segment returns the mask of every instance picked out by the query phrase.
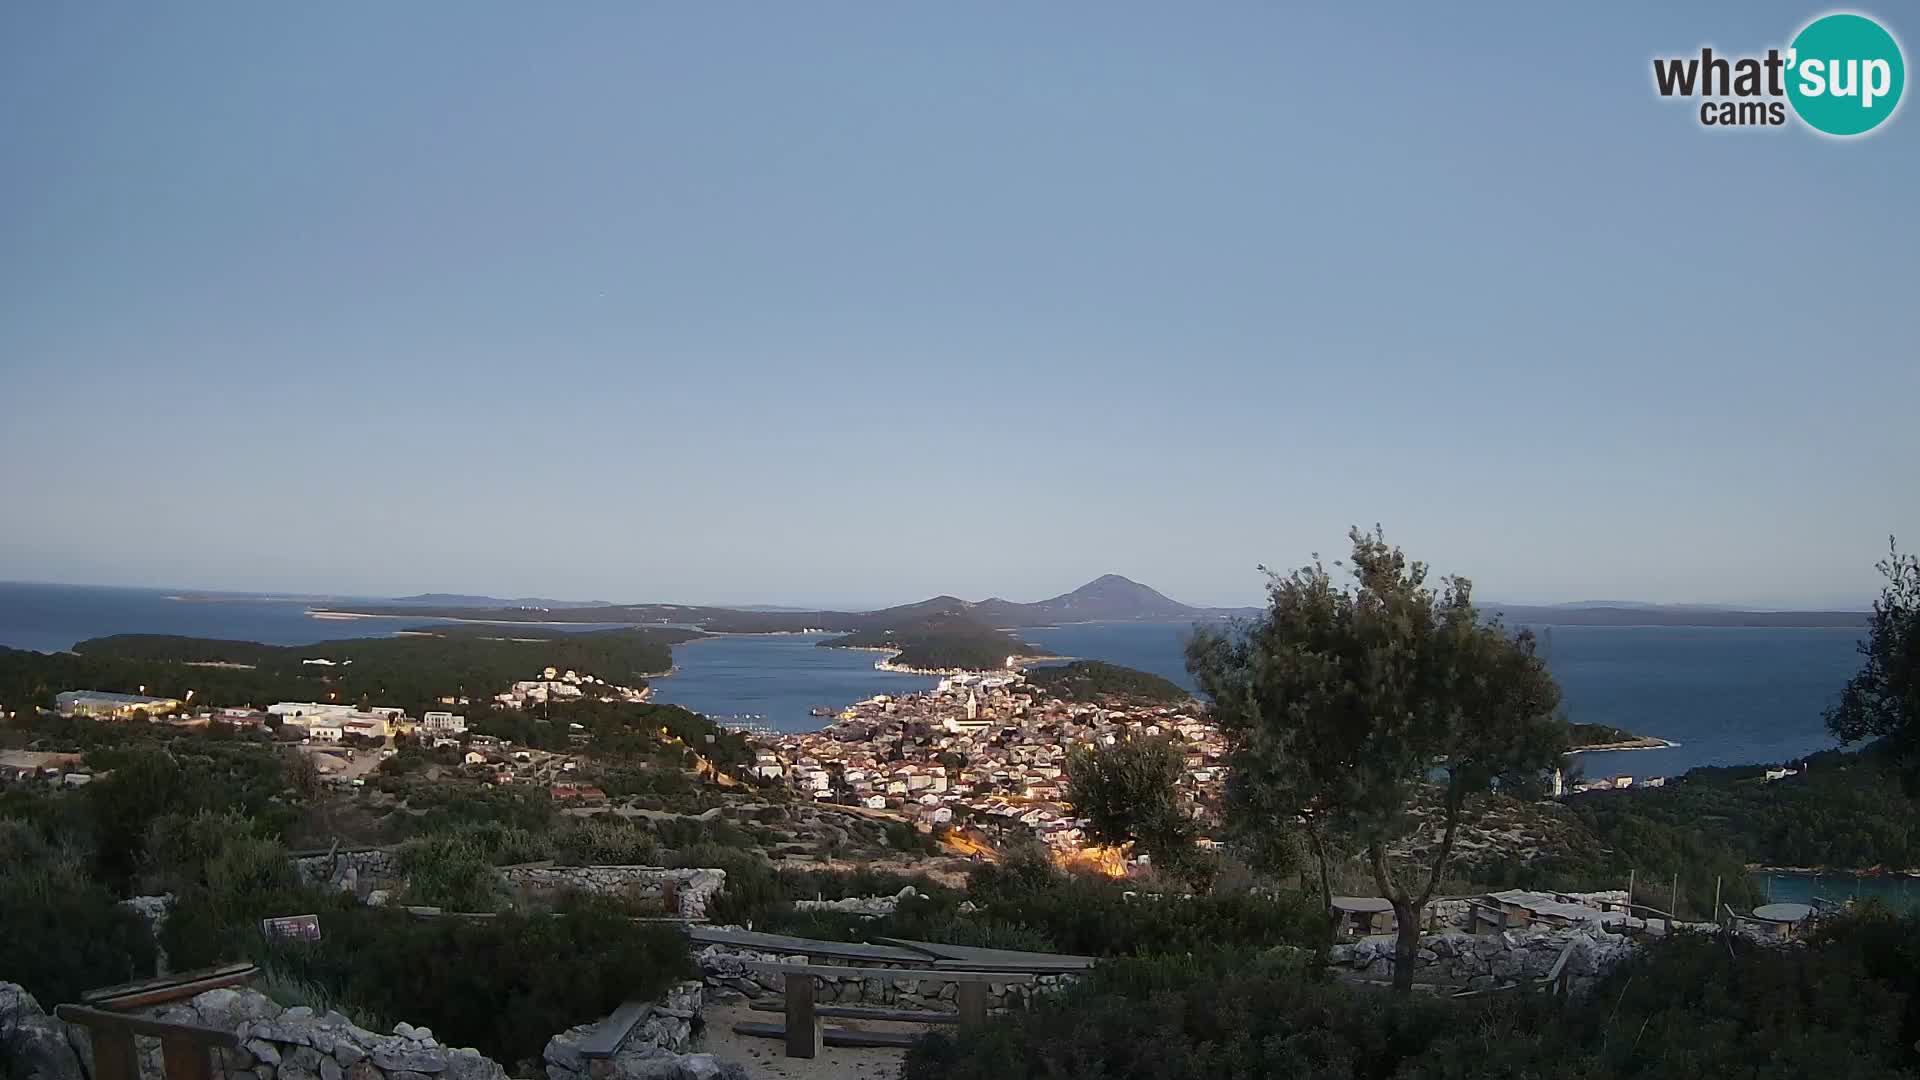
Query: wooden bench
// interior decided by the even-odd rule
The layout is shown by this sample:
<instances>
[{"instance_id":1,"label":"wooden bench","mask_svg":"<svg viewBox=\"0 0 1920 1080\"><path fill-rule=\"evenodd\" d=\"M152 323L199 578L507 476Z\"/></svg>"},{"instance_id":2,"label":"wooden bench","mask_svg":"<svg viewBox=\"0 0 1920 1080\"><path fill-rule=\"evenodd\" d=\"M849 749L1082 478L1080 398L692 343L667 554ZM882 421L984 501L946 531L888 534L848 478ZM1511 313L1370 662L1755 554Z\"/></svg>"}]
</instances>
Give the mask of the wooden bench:
<instances>
[{"instance_id":1,"label":"wooden bench","mask_svg":"<svg viewBox=\"0 0 1920 1080\"><path fill-rule=\"evenodd\" d=\"M619 1006L576 1046L582 1056L589 1059L603 1059L613 1057L630 1032L650 1015L652 1007L647 1001L629 1001Z\"/></svg>"},{"instance_id":2,"label":"wooden bench","mask_svg":"<svg viewBox=\"0 0 1920 1080\"><path fill-rule=\"evenodd\" d=\"M123 1010L139 1008L191 998L209 990L242 985L251 981L258 973L258 968L252 963L231 963L86 991L81 996L83 1003L100 1009Z\"/></svg>"},{"instance_id":3,"label":"wooden bench","mask_svg":"<svg viewBox=\"0 0 1920 1080\"><path fill-rule=\"evenodd\" d=\"M785 1038L787 1057L815 1058L823 1045L854 1046L909 1046L915 1036L897 1032L855 1032L844 1029L823 1029L818 1019L825 1014L816 1004L815 980L819 978L930 979L957 983L956 1000L958 1011L952 1021L943 1014L928 1014L941 1019L931 1021L917 1015L908 1018L916 1022L953 1022L976 1025L985 1021L987 984L1031 984L1037 977L1030 972L972 971L928 967L876 968L827 965L799 965L755 961L741 964L746 972L784 975L784 1026L747 1022L735 1026L736 1033Z\"/></svg>"},{"instance_id":4,"label":"wooden bench","mask_svg":"<svg viewBox=\"0 0 1920 1080\"><path fill-rule=\"evenodd\" d=\"M93 1052L93 1080L139 1080L139 1066L133 1039L137 1035L158 1037L161 1044L165 1080L213 1080L210 1050L236 1048L240 1041L236 1033L202 1026L163 1022L85 1006L64 1004L57 1007L54 1014L61 1020L88 1028Z\"/></svg>"}]
</instances>

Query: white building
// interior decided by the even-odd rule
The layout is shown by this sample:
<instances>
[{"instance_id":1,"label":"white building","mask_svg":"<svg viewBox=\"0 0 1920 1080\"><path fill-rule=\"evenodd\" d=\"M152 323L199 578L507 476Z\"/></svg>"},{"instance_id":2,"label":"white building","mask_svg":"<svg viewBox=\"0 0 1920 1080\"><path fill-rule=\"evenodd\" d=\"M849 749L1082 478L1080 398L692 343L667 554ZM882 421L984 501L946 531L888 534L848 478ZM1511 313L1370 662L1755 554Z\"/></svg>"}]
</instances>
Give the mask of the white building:
<instances>
[{"instance_id":1,"label":"white building","mask_svg":"<svg viewBox=\"0 0 1920 1080\"><path fill-rule=\"evenodd\" d=\"M358 716L363 719L374 714L389 723L402 718L403 710L391 707L377 707L364 714L354 705L330 703L298 702L282 702L269 706L266 711L270 715L279 717L284 721L307 720L321 720L339 722Z\"/></svg>"},{"instance_id":2,"label":"white building","mask_svg":"<svg viewBox=\"0 0 1920 1080\"><path fill-rule=\"evenodd\" d=\"M456 735L466 731L465 716L442 711L431 711L423 713L421 727L426 734L438 736Z\"/></svg>"}]
</instances>

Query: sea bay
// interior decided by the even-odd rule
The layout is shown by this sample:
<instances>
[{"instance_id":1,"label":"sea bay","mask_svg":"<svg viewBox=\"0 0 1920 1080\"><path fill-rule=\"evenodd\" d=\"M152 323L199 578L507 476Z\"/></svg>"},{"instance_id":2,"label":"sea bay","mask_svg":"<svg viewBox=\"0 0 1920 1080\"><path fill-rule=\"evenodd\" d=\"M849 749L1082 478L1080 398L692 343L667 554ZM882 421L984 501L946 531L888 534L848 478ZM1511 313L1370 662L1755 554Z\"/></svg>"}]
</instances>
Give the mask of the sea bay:
<instances>
[{"instance_id":1,"label":"sea bay","mask_svg":"<svg viewBox=\"0 0 1920 1080\"><path fill-rule=\"evenodd\" d=\"M1854 646L1862 631L1849 628L1582 626L1534 626L1540 651L1562 688L1565 713L1572 722L1604 724L1677 744L1665 749L1599 752L1576 755L1577 768L1587 776L1676 776L1695 766L1787 761L1835 746L1822 717L1861 662ZM1191 626L1160 623L1089 623L1020 631L1026 640L1062 655L1104 660L1156 673L1192 690L1194 685L1184 669L1183 647Z\"/></svg>"}]
</instances>

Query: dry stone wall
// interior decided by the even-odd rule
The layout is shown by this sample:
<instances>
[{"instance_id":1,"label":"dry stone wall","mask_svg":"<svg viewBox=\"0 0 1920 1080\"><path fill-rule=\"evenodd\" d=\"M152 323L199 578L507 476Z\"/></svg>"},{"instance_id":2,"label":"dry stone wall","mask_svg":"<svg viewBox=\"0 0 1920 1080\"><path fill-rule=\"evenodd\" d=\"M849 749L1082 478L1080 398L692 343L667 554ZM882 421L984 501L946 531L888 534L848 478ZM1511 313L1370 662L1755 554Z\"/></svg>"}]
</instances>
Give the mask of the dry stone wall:
<instances>
[{"instance_id":1,"label":"dry stone wall","mask_svg":"<svg viewBox=\"0 0 1920 1080\"><path fill-rule=\"evenodd\" d=\"M725 870L627 865L589 866L557 866L547 862L497 868L501 883L522 894L537 896L570 890L649 901L670 901L667 911L675 917L703 921L710 898L725 884ZM375 849L298 857L291 862L300 882L350 892L363 899L399 891L404 884L395 853L385 850Z\"/></svg>"},{"instance_id":2,"label":"dry stone wall","mask_svg":"<svg viewBox=\"0 0 1920 1080\"><path fill-rule=\"evenodd\" d=\"M305 1007L283 1008L262 994L251 990L215 989L188 1000L138 1011L154 1019L233 1032L242 1042L235 1050L217 1050L217 1074L229 1080L507 1080L504 1068L475 1050L439 1045L430 1030L400 1023L390 1035L364 1030L337 1013L317 1014ZM91 1038L87 1029L45 1014L32 996L13 984L0 982L0 1061L8 1064L16 1080L81 1080L93 1074ZM136 1035L135 1047L142 1080L161 1080L164 1075L158 1039Z\"/></svg>"},{"instance_id":3,"label":"dry stone wall","mask_svg":"<svg viewBox=\"0 0 1920 1080\"><path fill-rule=\"evenodd\" d=\"M301 884L322 886L352 893L364 899L371 891L396 885L399 879L398 861L393 852L381 848L298 857L291 860L295 874Z\"/></svg>"},{"instance_id":4,"label":"dry stone wall","mask_svg":"<svg viewBox=\"0 0 1920 1080\"><path fill-rule=\"evenodd\" d=\"M822 1004L858 1004L941 1011L957 1011L958 984L934 973L885 962L862 961L854 965L841 964L831 959L775 953L715 944L694 953L710 997L718 1001L783 995L784 975L749 971L743 965L748 962L896 968L902 972L898 978L824 977L816 979L816 1000ZM1074 974L1041 974L1034 983L987 983L988 1009L1004 1009L1024 1006L1034 995L1054 992L1076 979Z\"/></svg>"},{"instance_id":5,"label":"dry stone wall","mask_svg":"<svg viewBox=\"0 0 1920 1080\"><path fill-rule=\"evenodd\" d=\"M870 917L881 917L893 914L902 902L920 896L914 885L906 885L896 895L873 897L852 897L829 900L797 900L793 902L794 909L800 911L824 911L855 914Z\"/></svg>"},{"instance_id":6,"label":"dry stone wall","mask_svg":"<svg viewBox=\"0 0 1920 1080\"><path fill-rule=\"evenodd\" d=\"M595 866L571 867L534 864L499 868L500 877L510 888L534 894L576 890L594 894L644 900L670 901L669 911L681 919L704 920L708 903L725 883L725 870L697 868L674 869L645 866Z\"/></svg>"},{"instance_id":7,"label":"dry stone wall","mask_svg":"<svg viewBox=\"0 0 1920 1080\"><path fill-rule=\"evenodd\" d=\"M1457 931L1421 936L1415 959L1415 981L1467 989L1488 989L1514 982L1537 980L1546 975L1569 944L1573 950L1566 969L1569 993L1582 994L1635 950L1626 938L1591 928L1571 928L1546 931L1475 935ZM1357 977L1380 980L1392 979L1395 963L1395 942L1390 938L1376 937L1331 947L1328 959Z\"/></svg>"},{"instance_id":8,"label":"dry stone wall","mask_svg":"<svg viewBox=\"0 0 1920 1080\"><path fill-rule=\"evenodd\" d=\"M183 1002L146 1010L155 1019L206 1026L235 1032L243 1041L238 1049L220 1052L220 1074L231 1080L507 1080L504 1068L474 1049L442 1046L429 1029L400 1022L389 1035L362 1029L337 1012L318 1014L306 1007L284 1008L256 990L215 989ZM142 1046L147 1040L135 1040L142 1052L142 1080L161 1076L158 1045Z\"/></svg>"}]
</instances>

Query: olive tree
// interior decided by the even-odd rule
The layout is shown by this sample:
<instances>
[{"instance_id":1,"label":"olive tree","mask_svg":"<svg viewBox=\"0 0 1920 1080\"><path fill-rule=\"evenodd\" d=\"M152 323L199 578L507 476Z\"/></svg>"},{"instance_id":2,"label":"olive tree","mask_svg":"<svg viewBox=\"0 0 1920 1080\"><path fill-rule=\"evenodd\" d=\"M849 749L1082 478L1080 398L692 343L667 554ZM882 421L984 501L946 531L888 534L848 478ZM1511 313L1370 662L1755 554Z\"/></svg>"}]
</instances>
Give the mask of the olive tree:
<instances>
[{"instance_id":1,"label":"olive tree","mask_svg":"<svg viewBox=\"0 0 1920 1080\"><path fill-rule=\"evenodd\" d=\"M1125 738L1105 747L1082 746L1067 756L1068 800L1076 814L1088 820L1087 834L1099 843L1118 847L1128 844L1147 855L1155 868L1189 883L1198 892L1210 887L1216 868L1211 857L1196 847L1200 832L1177 788L1185 774L1184 755L1166 738Z\"/></svg>"},{"instance_id":2,"label":"olive tree","mask_svg":"<svg viewBox=\"0 0 1920 1080\"><path fill-rule=\"evenodd\" d=\"M1320 868L1323 892L1331 887L1327 865L1340 851L1358 852L1398 918L1395 988L1410 990L1421 912L1440 882L1470 799L1493 789L1531 791L1567 746L1566 724L1555 715L1560 695L1526 631L1512 633L1474 608L1469 580L1451 576L1430 587L1427 567L1388 545L1377 528L1372 534L1352 529L1351 581L1339 582L1320 560L1286 575L1269 573L1269 606L1261 616L1229 629L1200 629L1188 644L1188 667L1213 703L1213 714L1229 745L1228 816L1238 832L1303 832ZM1440 808L1442 840L1428 859L1395 856L1394 843L1416 829L1415 806L1435 802Z\"/></svg>"},{"instance_id":3,"label":"olive tree","mask_svg":"<svg viewBox=\"0 0 1920 1080\"><path fill-rule=\"evenodd\" d=\"M1868 638L1858 644L1865 663L1844 689L1840 700L1825 716L1830 730L1845 743L1883 736L1894 759L1902 766L1908 793L1920 796L1920 557L1902 554L1890 538L1890 556L1876 565L1888 582L1873 607Z\"/></svg>"}]
</instances>

